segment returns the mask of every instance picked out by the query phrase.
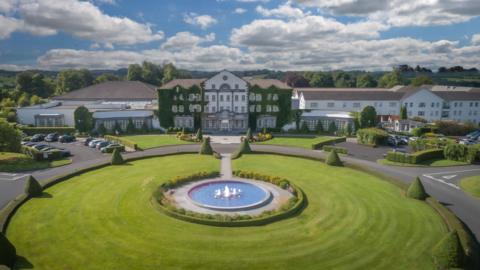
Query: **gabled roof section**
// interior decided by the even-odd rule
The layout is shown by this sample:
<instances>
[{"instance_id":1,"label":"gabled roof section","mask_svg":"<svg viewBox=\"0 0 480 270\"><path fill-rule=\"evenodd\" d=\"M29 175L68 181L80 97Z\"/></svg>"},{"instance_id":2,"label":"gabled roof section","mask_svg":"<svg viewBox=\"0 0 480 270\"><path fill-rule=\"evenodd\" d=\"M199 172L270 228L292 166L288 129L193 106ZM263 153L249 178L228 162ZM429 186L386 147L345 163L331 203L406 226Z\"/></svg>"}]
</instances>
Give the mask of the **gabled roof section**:
<instances>
[{"instance_id":1,"label":"gabled roof section","mask_svg":"<svg viewBox=\"0 0 480 270\"><path fill-rule=\"evenodd\" d=\"M292 87L288 86L288 85L281 81L276 79L258 79L254 78L244 77L243 79L253 86L256 85L261 88L263 88L265 89L270 87L273 86L280 89L292 89Z\"/></svg>"},{"instance_id":2,"label":"gabled roof section","mask_svg":"<svg viewBox=\"0 0 480 270\"><path fill-rule=\"evenodd\" d=\"M207 79L201 78L203 79L176 79L169 82L158 88L161 89L172 89L176 87L177 86L179 86L187 89L195 85L195 86L202 87L202 83Z\"/></svg>"},{"instance_id":3,"label":"gabled roof section","mask_svg":"<svg viewBox=\"0 0 480 270\"><path fill-rule=\"evenodd\" d=\"M156 86L138 81L111 81L93 85L51 98L54 100L80 100L85 101L96 100L113 101L136 100L153 100L157 99Z\"/></svg>"},{"instance_id":4,"label":"gabled roof section","mask_svg":"<svg viewBox=\"0 0 480 270\"><path fill-rule=\"evenodd\" d=\"M353 100L400 100L404 94L399 92L390 91L389 89L375 88L296 88L297 91L303 95L304 99L309 100Z\"/></svg>"}]
</instances>

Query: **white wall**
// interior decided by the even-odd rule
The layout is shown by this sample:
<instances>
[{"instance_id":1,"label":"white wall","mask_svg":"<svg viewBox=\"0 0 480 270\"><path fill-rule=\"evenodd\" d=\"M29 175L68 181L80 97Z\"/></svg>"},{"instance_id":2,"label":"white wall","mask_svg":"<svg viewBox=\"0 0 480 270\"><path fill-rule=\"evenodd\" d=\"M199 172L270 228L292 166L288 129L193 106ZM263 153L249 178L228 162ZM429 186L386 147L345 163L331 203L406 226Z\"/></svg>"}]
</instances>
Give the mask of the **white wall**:
<instances>
[{"instance_id":1,"label":"white wall","mask_svg":"<svg viewBox=\"0 0 480 270\"><path fill-rule=\"evenodd\" d=\"M364 107L369 106L373 106L376 110L378 115L398 115L400 108L400 102L393 100L358 100L354 101L348 100L349 101L329 100L304 100L302 97L300 100L300 109L322 110L335 111L341 111L358 112L362 111Z\"/></svg>"},{"instance_id":2,"label":"white wall","mask_svg":"<svg viewBox=\"0 0 480 270\"><path fill-rule=\"evenodd\" d=\"M442 119L442 108L444 100L430 91L428 90L421 90L409 96L401 101L402 105L406 106L407 108L408 117L410 118L418 116L423 118L429 121L434 121Z\"/></svg>"},{"instance_id":3,"label":"white wall","mask_svg":"<svg viewBox=\"0 0 480 270\"><path fill-rule=\"evenodd\" d=\"M245 114L248 110L248 87L247 82L231 73L227 71L223 71L208 80L205 81L205 99L209 103L204 107L205 112L210 113L219 112L223 107L223 110L233 111L238 113L242 113L242 107ZM228 86L223 90L219 90L223 86ZM238 96L238 100L234 99Z\"/></svg>"},{"instance_id":4,"label":"white wall","mask_svg":"<svg viewBox=\"0 0 480 270\"><path fill-rule=\"evenodd\" d=\"M40 114L60 114L64 116L64 121L66 126L75 126L74 117L74 109L50 108L51 109L33 108L17 108L17 114L18 122L22 124L29 125L35 125L35 115Z\"/></svg>"}]
</instances>

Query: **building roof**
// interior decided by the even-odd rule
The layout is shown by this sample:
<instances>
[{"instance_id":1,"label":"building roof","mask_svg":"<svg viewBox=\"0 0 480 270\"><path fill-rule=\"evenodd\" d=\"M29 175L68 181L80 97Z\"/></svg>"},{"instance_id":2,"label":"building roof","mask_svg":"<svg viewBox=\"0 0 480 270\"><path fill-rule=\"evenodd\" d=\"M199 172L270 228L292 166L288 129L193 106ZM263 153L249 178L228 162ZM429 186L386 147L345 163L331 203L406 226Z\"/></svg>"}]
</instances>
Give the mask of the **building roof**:
<instances>
[{"instance_id":1,"label":"building roof","mask_svg":"<svg viewBox=\"0 0 480 270\"><path fill-rule=\"evenodd\" d=\"M280 89L293 89L284 83L279 80L273 79L258 79L243 77L245 78L241 78L251 85L256 85L262 88L268 88L274 86ZM201 79L176 79L169 82L158 88L161 89L172 89L176 87L176 86L180 86L184 88L189 88L195 85L201 87L203 82L208 79L203 78Z\"/></svg>"},{"instance_id":2,"label":"building roof","mask_svg":"<svg viewBox=\"0 0 480 270\"><path fill-rule=\"evenodd\" d=\"M93 85L80 89L52 98L54 100L82 100L86 101L91 100L119 101L130 100L153 100L157 99L156 86L138 81L111 81Z\"/></svg>"},{"instance_id":3,"label":"building roof","mask_svg":"<svg viewBox=\"0 0 480 270\"><path fill-rule=\"evenodd\" d=\"M306 111L302 113L302 117L321 117L338 118L351 119L353 118L350 113L351 112L333 111L317 110L314 110L310 111Z\"/></svg>"},{"instance_id":4,"label":"building roof","mask_svg":"<svg viewBox=\"0 0 480 270\"><path fill-rule=\"evenodd\" d=\"M337 90L328 90L306 91L302 91L303 96L307 100L399 100L405 94L391 91L371 90L349 89L348 91L343 89Z\"/></svg>"},{"instance_id":5,"label":"building roof","mask_svg":"<svg viewBox=\"0 0 480 270\"><path fill-rule=\"evenodd\" d=\"M93 117L97 119L122 118L139 117L148 117L153 116L153 112L150 110L112 110L110 111L97 111L93 113Z\"/></svg>"}]
</instances>

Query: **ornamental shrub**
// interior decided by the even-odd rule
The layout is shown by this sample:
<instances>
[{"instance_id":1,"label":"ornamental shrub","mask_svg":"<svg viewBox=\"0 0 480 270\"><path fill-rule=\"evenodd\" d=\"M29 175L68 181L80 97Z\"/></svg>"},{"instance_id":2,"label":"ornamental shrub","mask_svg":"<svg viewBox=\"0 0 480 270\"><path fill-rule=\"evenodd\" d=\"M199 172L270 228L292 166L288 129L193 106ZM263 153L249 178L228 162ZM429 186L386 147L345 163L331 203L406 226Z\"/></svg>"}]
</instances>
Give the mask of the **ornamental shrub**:
<instances>
[{"instance_id":1,"label":"ornamental shrub","mask_svg":"<svg viewBox=\"0 0 480 270\"><path fill-rule=\"evenodd\" d=\"M16 259L16 250L12 243L10 242L2 232L0 232L0 265L5 265L9 267L13 267L14 264Z\"/></svg>"},{"instance_id":2,"label":"ornamental shrub","mask_svg":"<svg viewBox=\"0 0 480 270\"><path fill-rule=\"evenodd\" d=\"M201 128L199 128L196 134L196 140L201 141L203 140L203 134Z\"/></svg>"},{"instance_id":3,"label":"ornamental shrub","mask_svg":"<svg viewBox=\"0 0 480 270\"><path fill-rule=\"evenodd\" d=\"M251 130L252 129L248 128L245 138L250 141L252 138Z\"/></svg>"},{"instance_id":4,"label":"ornamental shrub","mask_svg":"<svg viewBox=\"0 0 480 270\"><path fill-rule=\"evenodd\" d=\"M115 148L112 155L111 162L112 165L120 165L124 163L124 160L121 154L119 149L117 148Z\"/></svg>"},{"instance_id":5,"label":"ornamental shrub","mask_svg":"<svg viewBox=\"0 0 480 270\"><path fill-rule=\"evenodd\" d=\"M126 128L126 132L127 134L131 134L135 133L136 129L134 124L132 118L129 118Z\"/></svg>"},{"instance_id":6,"label":"ornamental shrub","mask_svg":"<svg viewBox=\"0 0 480 270\"><path fill-rule=\"evenodd\" d=\"M458 144L448 144L444 149L444 155L446 159L465 162L472 163L475 161L477 154L477 149L474 147L468 147L464 145Z\"/></svg>"},{"instance_id":7,"label":"ornamental shrub","mask_svg":"<svg viewBox=\"0 0 480 270\"><path fill-rule=\"evenodd\" d=\"M443 237L439 243L433 248L432 253L433 259L435 263L439 269L448 269L458 267L462 267L464 260L465 255L459 239L457 231L453 230Z\"/></svg>"},{"instance_id":8,"label":"ornamental shrub","mask_svg":"<svg viewBox=\"0 0 480 270\"><path fill-rule=\"evenodd\" d=\"M31 175L30 175L27 180L25 185L25 189L24 190L26 195L30 197L37 197L42 195L43 191L43 189L39 182Z\"/></svg>"},{"instance_id":9,"label":"ornamental shrub","mask_svg":"<svg viewBox=\"0 0 480 270\"><path fill-rule=\"evenodd\" d=\"M249 146L249 141L247 140L243 140L240 145L239 151L243 154L250 153L251 151L250 144Z\"/></svg>"},{"instance_id":10,"label":"ornamental shrub","mask_svg":"<svg viewBox=\"0 0 480 270\"><path fill-rule=\"evenodd\" d=\"M342 166L343 164L343 163L340 159L336 151L334 150L332 151L331 151L327 157L326 162L327 165L334 166Z\"/></svg>"},{"instance_id":11,"label":"ornamental shrub","mask_svg":"<svg viewBox=\"0 0 480 270\"><path fill-rule=\"evenodd\" d=\"M428 195L425 191L424 187L419 177L417 177L410 185L408 189L407 190L407 197L419 200L425 200L428 196Z\"/></svg>"},{"instance_id":12,"label":"ornamental shrub","mask_svg":"<svg viewBox=\"0 0 480 270\"><path fill-rule=\"evenodd\" d=\"M203 141L201 146L199 154L207 155L211 155L213 154L213 150L210 144L210 138L208 137L206 137Z\"/></svg>"},{"instance_id":13,"label":"ornamental shrub","mask_svg":"<svg viewBox=\"0 0 480 270\"><path fill-rule=\"evenodd\" d=\"M324 145L322 148L323 151L327 152L336 151L337 153L344 154L348 154L348 149L343 147L339 147L328 145Z\"/></svg>"},{"instance_id":14,"label":"ornamental shrub","mask_svg":"<svg viewBox=\"0 0 480 270\"><path fill-rule=\"evenodd\" d=\"M385 131L381 129L377 128L364 128L366 129L361 129L357 131L357 142L360 144L370 145L373 146L382 145L386 143L388 137L388 133Z\"/></svg>"}]
</instances>

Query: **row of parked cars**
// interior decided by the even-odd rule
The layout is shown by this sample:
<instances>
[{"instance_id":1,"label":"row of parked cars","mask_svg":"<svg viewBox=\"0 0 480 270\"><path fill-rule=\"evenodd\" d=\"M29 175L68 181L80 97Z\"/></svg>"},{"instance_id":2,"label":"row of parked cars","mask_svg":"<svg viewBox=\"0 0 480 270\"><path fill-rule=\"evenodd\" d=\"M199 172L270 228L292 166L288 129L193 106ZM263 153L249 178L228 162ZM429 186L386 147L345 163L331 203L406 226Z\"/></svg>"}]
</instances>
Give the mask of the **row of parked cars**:
<instances>
[{"instance_id":1,"label":"row of parked cars","mask_svg":"<svg viewBox=\"0 0 480 270\"><path fill-rule=\"evenodd\" d=\"M85 146L99 150L103 153L112 153L115 148L118 148L122 150L120 151L124 151L124 146L120 144L103 139L91 138L87 138L84 143Z\"/></svg>"},{"instance_id":2,"label":"row of parked cars","mask_svg":"<svg viewBox=\"0 0 480 270\"><path fill-rule=\"evenodd\" d=\"M479 144L480 142L480 130L476 130L466 135L466 137L460 140L459 143L462 144L468 145Z\"/></svg>"},{"instance_id":3,"label":"row of parked cars","mask_svg":"<svg viewBox=\"0 0 480 270\"><path fill-rule=\"evenodd\" d=\"M67 143L76 141L76 140L75 136L66 134L67 135L60 135L57 133L51 133L46 135L44 134L35 134L31 137L30 141L33 142L40 142L44 141L49 142L56 142Z\"/></svg>"},{"instance_id":4,"label":"row of parked cars","mask_svg":"<svg viewBox=\"0 0 480 270\"><path fill-rule=\"evenodd\" d=\"M62 148L45 144L29 141L25 141L21 143L23 144L22 145L32 148L48 155L54 152L60 152L62 157L67 157L71 156L71 152L69 150Z\"/></svg>"},{"instance_id":5,"label":"row of parked cars","mask_svg":"<svg viewBox=\"0 0 480 270\"><path fill-rule=\"evenodd\" d=\"M397 135L389 135L388 140L387 138L387 143L389 146L396 147L403 145L408 145L409 140L413 138L412 137Z\"/></svg>"}]
</instances>

